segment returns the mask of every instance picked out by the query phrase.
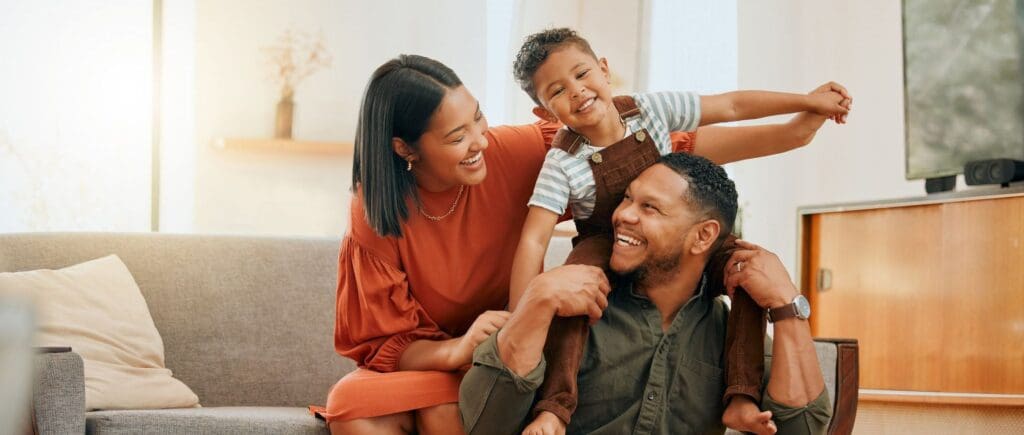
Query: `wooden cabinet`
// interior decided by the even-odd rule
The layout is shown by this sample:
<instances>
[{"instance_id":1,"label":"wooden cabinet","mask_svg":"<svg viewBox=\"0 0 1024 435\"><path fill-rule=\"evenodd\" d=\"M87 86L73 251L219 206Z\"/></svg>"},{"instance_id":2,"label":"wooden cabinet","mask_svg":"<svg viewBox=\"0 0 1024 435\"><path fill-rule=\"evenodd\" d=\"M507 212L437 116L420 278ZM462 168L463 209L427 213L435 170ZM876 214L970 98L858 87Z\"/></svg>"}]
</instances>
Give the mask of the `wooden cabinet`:
<instances>
[{"instance_id":1,"label":"wooden cabinet","mask_svg":"<svg viewBox=\"0 0 1024 435\"><path fill-rule=\"evenodd\" d=\"M812 303L811 328L815 336L857 338L860 343L860 384L864 398L892 396L894 401L966 403L1024 406L1024 189L1016 188L950 194L909 200L804 208L800 209L801 237L800 277L802 290Z\"/></svg>"}]
</instances>

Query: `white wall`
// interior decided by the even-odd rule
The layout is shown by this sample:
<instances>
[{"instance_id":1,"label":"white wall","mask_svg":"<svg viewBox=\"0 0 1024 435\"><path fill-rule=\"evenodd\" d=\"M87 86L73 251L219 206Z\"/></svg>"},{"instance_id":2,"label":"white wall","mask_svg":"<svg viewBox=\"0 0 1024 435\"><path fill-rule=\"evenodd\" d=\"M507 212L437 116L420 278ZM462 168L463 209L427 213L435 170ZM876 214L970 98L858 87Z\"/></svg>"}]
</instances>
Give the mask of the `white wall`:
<instances>
[{"instance_id":1,"label":"white wall","mask_svg":"<svg viewBox=\"0 0 1024 435\"><path fill-rule=\"evenodd\" d=\"M486 3L470 0L453 0L422 2L387 0L367 2L359 1L306 0L287 2L272 0L226 0L214 2L197 2L196 43L196 133L199 150L196 189L196 232L277 234L340 235L346 226L351 164L350 158L227 152L210 148L212 143L222 137L271 137L278 88L267 80L267 67L259 47L270 45L287 28L313 32L322 31L334 60L331 68L313 75L297 87L293 136L298 139L349 141L353 140L361 94L371 73L378 65L403 52L431 56L453 68L478 98L485 101L487 88L485 79Z\"/></svg>"},{"instance_id":2,"label":"white wall","mask_svg":"<svg viewBox=\"0 0 1024 435\"><path fill-rule=\"evenodd\" d=\"M646 66L646 81L641 80L638 84L638 91L691 91L706 94L726 92L737 89L737 2L733 0L718 0L714 2L695 0L651 0L647 29L649 33L647 43L639 46L643 53L641 64Z\"/></svg>"},{"instance_id":3,"label":"white wall","mask_svg":"<svg viewBox=\"0 0 1024 435\"><path fill-rule=\"evenodd\" d=\"M98 231L147 231L150 227L150 160L152 112L152 12L150 3L126 0L92 3L69 1L27 2L0 0L0 183L0 232L89 230Z\"/></svg>"},{"instance_id":4,"label":"white wall","mask_svg":"<svg viewBox=\"0 0 1024 435\"><path fill-rule=\"evenodd\" d=\"M870 0L851 2L824 2L812 0L776 0L762 2L738 1L738 88L806 92L829 80L840 82L850 90L854 99L853 110L846 125L826 124L810 146L784 155L735 164L731 169L738 187L743 213L743 237L777 252L790 271L794 271L797 252L797 206L924 195L923 181L904 180L904 132L900 1Z\"/></svg>"},{"instance_id":5,"label":"white wall","mask_svg":"<svg viewBox=\"0 0 1024 435\"><path fill-rule=\"evenodd\" d=\"M196 90L195 86L196 40L196 0L178 0L162 3L162 24L160 88L160 181L159 232L189 233L194 231L198 148L196 144Z\"/></svg>"}]
</instances>

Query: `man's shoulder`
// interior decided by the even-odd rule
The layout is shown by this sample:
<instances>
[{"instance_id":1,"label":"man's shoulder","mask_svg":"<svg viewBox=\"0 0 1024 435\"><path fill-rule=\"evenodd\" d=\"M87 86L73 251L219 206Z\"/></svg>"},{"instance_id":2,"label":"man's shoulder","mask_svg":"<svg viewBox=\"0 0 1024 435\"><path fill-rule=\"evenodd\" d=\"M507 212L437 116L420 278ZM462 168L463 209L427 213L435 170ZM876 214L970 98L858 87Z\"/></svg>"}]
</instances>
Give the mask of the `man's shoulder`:
<instances>
[{"instance_id":1,"label":"man's shoulder","mask_svg":"<svg viewBox=\"0 0 1024 435\"><path fill-rule=\"evenodd\" d=\"M710 307L709 312L717 322L717 320L724 322L727 318L730 310L730 306L726 301L724 296L708 296Z\"/></svg>"}]
</instances>

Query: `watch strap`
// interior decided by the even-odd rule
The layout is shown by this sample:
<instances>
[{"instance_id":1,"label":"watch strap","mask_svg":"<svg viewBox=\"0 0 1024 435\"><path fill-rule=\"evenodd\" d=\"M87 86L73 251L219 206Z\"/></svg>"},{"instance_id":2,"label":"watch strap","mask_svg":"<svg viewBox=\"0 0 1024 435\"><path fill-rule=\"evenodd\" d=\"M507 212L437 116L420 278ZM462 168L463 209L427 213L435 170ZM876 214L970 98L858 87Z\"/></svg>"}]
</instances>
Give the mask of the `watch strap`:
<instances>
[{"instance_id":1,"label":"watch strap","mask_svg":"<svg viewBox=\"0 0 1024 435\"><path fill-rule=\"evenodd\" d=\"M773 308L767 310L768 321L772 323L783 320L795 317L798 315L796 304L797 303L793 302L788 304Z\"/></svg>"}]
</instances>

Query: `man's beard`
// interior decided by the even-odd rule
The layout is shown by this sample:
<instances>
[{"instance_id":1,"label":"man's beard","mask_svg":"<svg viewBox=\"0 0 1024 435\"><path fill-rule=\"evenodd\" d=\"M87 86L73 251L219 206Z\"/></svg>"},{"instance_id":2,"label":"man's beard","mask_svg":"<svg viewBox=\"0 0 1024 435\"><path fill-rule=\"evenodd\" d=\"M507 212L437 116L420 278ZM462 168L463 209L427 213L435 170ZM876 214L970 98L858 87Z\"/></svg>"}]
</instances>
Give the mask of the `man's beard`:
<instances>
[{"instance_id":1,"label":"man's beard","mask_svg":"<svg viewBox=\"0 0 1024 435\"><path fill-rule=\"evenodd\" d=\"M632 282L636 286L641 287L645 287L660 283L670 279L679 268L681 263L681 256L679 252L646 261L633 270L620 275L628 282Z\"/></svg>"}]
</instances>

